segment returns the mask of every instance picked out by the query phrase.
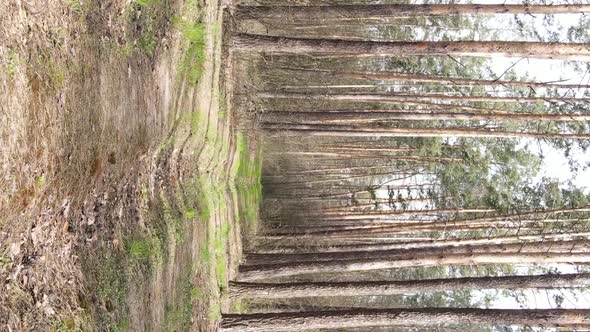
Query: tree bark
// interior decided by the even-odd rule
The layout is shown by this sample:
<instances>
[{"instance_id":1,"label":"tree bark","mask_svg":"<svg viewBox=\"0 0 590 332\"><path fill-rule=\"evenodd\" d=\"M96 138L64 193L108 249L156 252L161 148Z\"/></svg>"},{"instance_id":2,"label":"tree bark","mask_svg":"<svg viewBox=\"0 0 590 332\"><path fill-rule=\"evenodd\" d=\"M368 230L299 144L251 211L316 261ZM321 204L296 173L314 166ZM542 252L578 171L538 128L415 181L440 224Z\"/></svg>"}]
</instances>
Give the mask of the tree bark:
<instances>
[{"instance_id":1,"label":"tree bark","mask_svg":"<svg viewBox=\"0 0 590 332\"><path fill-rule=\"evenodd\" d=\"M466 128L400 128L357 126L345 126L315 125L279 124L265 123L262 127L270 132L282 135L297 136L338 137L468 137L513 138L523 137L532 138L559 139L590 139L590 134L560 133L524 132L483 130Z\"/></svg>"},{"instance_id":2,"label":"tree bark","mask_svg":"<svg viewBox=\"0 0 590 332\"><path fill-rule=\"evenodd\" d=\"M440 94L422 95L389 93L375 94L318 94L287 92L280 93L268 92L263 92L258 94L258 98L271 99L292 99L315 100L347 101L354 102L386 102L403 103L407 101L431 101L435 100L442 101L469 102L495 102L518 103L549 102L553 103L562 102L566 102L570 103L577 102L589 102L590 98L585 97L575 98L535 97L508 97L486 96L456 96Z\"/></svg>"},{"instance_id":3,"label":"tree bark","mask_svg":"<svg viewBox=\"0 0 590 332\"><path fill-rule=\"evenodd\" d=\"M473 79L457 77L452 77L428 75L424 75L390 72L341 72L311 69L297 68L293 68L289 70L299 70L326 74L341 78L362 79L364 80L379 81L418 82L423 83L435 83L443 85L478 86L502 86L523 87L546 88L561 88L565 89L588 88L590 85L580 84L566 84L554 82L517 81Z\"/></svg>"},{"instance_id":4,"label":"tree bark","mask_svg":"<svg viewBox=\"0 0 590 332\"><path fill-rule=\"evenodd\" d=\"M391 5L350 5L314 6L238 6L234 14L237 19L266 19L281 18L303 20L350 19L371 19L394 18L414 16L456 15L479 14L550 14L573 13L582 13L590 11L590 5L488 5L482 4L420 5L389 4Z\"/></svg>"},{"instance_id":5,"label":"tree bark","mask_svg":"<svg viewBox=\"0 0 590 332\"><path fill-rule=\"evenodd\" d=\"M574 324L590 324L590 309L553 309L519 310L443 308L426 308L424 309L362 309L338 311L262 314L236 314L224 315L220 331L225 332L266 332L293 331L293 329L306 330L364 327L408 325L415 325L420 326L465 323L504 325L523 325L535 327L555 327Z\"/></svg>"},{"instance_id":6,"label":"tree bark","mask_svg":"<svg viewBox=\"0 0 590 332\"><path fill-rule=\"evenodd\" d=\"M452 254L461 254L512 253L516 254L535 253L590 253L590 247L587 239L582 240L568 241L567 240L528 242L509 244L489 244L485 243L476 245L468 244L457 246L425 247L420 249L420 254L436 257ZM400 260L413 254L416 249L405 249L378 250L366 251L332 252L284 254L250 254L246 256L246 265L276 265L280 264L328 262L338 261L387 260Z\"/></svg>"},{"instance_id":7,"label":"tree bark","mask_svg":"<svg viewBox=\"0 0 590 332\"><path fill-rule=\"evenodd\" d=\"M301 112L282 114L284 112L273 112L265 113L262 117L263 122L278 123L321 124L347 124L380 121L399 121L403 120L418 121L441 121L454 120L477 121L493 120L500 121L558 121L565 122L590 121L590 115L580 114L542 114L520 113L491 113L485 114L461 112L432 112L424 113L395 111L393 112Z\"/></svg>"},{"instance_id":8,"label":"tree bark","mask_svg":"<svg viewBox=\"0 0 590 332\"><path fill-rule=\"evenodd\" d=\"M247 281L307 274L328 273L337 273L399 268L462 265L518 264L535 263L541 264L554 263L590 263L590 253L526 253L522 254L508 253L474 253L472 254L454 254L435 256L415 254L397 260L381 259L334 261L326 262L308 262L288 264L273 264L241 267L238 278L239 281Z\"/></svg>"},{"instance_id":9,"label":"tree bark","mask_svg":"<svg viewBox=\"0 0 590 332\"><path fill-rule=\"evenodd\" d=\"M573 60L585 60L590 58L590 44L574 43L513 42L499 41L488 42L484 41L414 42L397 41L389 42L353 41L295 38L269 36L246 34L239 34L232 39L232 46L234 50L242 52L263 52L301 54L313 53L336 54L352 54L356 56L378 56L421 55L448 55L471 56L501 56Z\"/></svg>"},{"instance_id":10,"label":"tree bark","mask_svg":"<svg viewBox=\"0 0 590 332\"><path fill-rule=\"evenodd\" d=\"M409 294L466 289L525 289L529 288L548 289L586 287L590 286L590 274L584 273L582 274L567 274L559 275L555 274L530 276L477 277L398 281L334 282L280 283L248 283L234 282L230 283L230 297L235 298L257 298L274 299L304 297L362 296L376 296Z\"/></svg>"},{"instance_id":11,"label":"tree bark","mask_svg":"<svg viewBox=\"0 0 590 332\"><path fill-rule=\"evenodd\" d=\"M258 248L256 252L262 254L293 254L316 253L325 253L359 251L364 251L406 249L410 249L417 250L425 248L448 247L468 245L499 244L509 244L520 243L524 244L533 241L568 241L590 239L590 233L586 232L578 233L550 234L526 235L514 235L493 237L477 238L446 239L444 238L422 238L417 241L411 239L407 240L403 238L392 238L390 242L385 238L376 238L372 241L368 238L363 240L362 238L357 239L357 243L350 239L344 238L338 238L339 242L334 242L326 241L317 243L317 245L304 247L290 246L282 246L279 239L269 240L271 248L265 249ZM300 241L298 241L291 237L282 238L282 243L295 243L299 242L306 241L305 237L301 237ZM275 246L271 245L274 240Z\"/></svg>"}]
</instances>

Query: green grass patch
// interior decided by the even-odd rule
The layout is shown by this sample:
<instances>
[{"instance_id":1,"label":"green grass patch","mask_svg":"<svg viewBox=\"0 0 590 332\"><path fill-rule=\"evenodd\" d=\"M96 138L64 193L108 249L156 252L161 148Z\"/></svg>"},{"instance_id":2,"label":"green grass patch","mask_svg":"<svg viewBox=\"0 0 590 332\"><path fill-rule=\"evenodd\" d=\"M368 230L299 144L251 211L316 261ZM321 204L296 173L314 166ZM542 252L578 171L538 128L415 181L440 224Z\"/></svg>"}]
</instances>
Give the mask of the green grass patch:
<instances>
[{"instance_id":1,"label":"green grass patch","mask_svg":"<svg viewBox=\"0 0 590 332\"><path fill-rule=\"evenodd\" d=\"M179 281L178 297L174 303L174 304L166 306L165 310L164 325L163 331L189 331L191 327L191 321L194 303L196 299L194 295L196 289L193 284L192 269L187 269L187 270Z\"/></svg>"},{"instance_id":2,"label":"green grass patch","mask_svg":"<svg viewBox=\"0 0 590 332\"><path fill-rule=\"evenodd\" d=\"M201 122L202 124L201 117L201 112L200 112L197 110L196 110L191 113L191 129L193 134L198 133L201 129Z\"/></svg>"},{"instance_id":3,"label":"green grass patch","mask_svg":"<svg viewBox=\"0 0 590 332\"><path fill-rule=\"evenodd\" d=\"M106 327L110 331L117 331L116 326L124 325L127 320L129 309L126 302L129 282L131 282L129 273L127 256L125 252L114 251L108 248L98 248L98 249L85 253L81 257L82 266L86 279L86 288L97 297L94 301L93 297L84 298L84 301L91 301L82 303L82 307L91 309L92 321L99 327ZM57 330L68 331L67 328L71 326L71 322L62 320L56 322L54 326Z\"/></svg>"},{"instance_id":4,"label":"green grass patch","mask_svg":"<svg viewBox=\"0 0 590 332\"><path fill-rule=\"evenodd\" d=\"M66 319L64 320L59 320L53 323L52 329L50 329L54 332L73 332L78 331L78 330L75 323L73 319Z\"/></svg>"},{"instance_id":5,"label":"green grass patch","mask_svg":"<svg viewBox=\"0 0 590 332\"><path fill-rule=\"evenodd\" d=\"M15 50L9 49L5 56L3 58L1 63L4 68L10 79L13 79L16 73L18 67L20 63L19 55L18 54Z\"/></svg>"},{"instance_id":6,"label":"green grass patch","mask_svg":"<svg viewBox=\"0 0 590 332\"><path fill-rule=\"evenodd\" d=\"M160 241L157 236L136 236L125 241L125 247L130 261L143 264L150 268L155 263L161 263L163 254L162 256Z\"/></svg>"},{"instance_id":7,"label":"green grass patch","mask_svg":"<svg viewBox=\"0 0 590 332\"><path fill-rule=\"evenodd\" d=\"M253 152L249 145L247 137L240 132L237 137L236 150L238 154L238 158L233 170L239 199L239 214L241 223L245 226L245 230L248 232L254 231L257 227L259 215L259 208L262 197L262 186L261 182L262 170L262 161L260 148Z\"/></svg>"},{"instance_id":8,"label":"green grass patch","mask_svg":"<svg viewBox=\"0 0 590 332\"><path fill-rule=\"evenodd\" d=\"M200 253L200 257L201 261L196 263L200 263L200 264L196 266L202 266L203 269L207 269L211 264L213 257L209 248L206 244L201 248Z\"/></svg>"},{"instance_id":9,"label":"green grass patch","mask_svg":"<svg viewBox=\"0 0 590 332\"><path fill-rule=\"evenodd\" d=\"M9 258L4 256L0 256L0 266L11 264L13 262L12 259Z\"/></svg>"},{"instance_id":10,"label":"green grass patch","mask_svg":"<svg viewBox=\"0 0 590 332\"><path fill-rule=\"evenodd\" d=\"M134 0L131 4L129 12L129 20L131 31L137 31L129 42L136 49L150 58L154 56L160 40L163 37L172 13L172 9L169 1L163 0Z\"/></svg>"},{"instance_id":11,"label":"green grass patch","mask_svg":"<svg viewBox=\"0 0 590 332\"><path fill-rule=\"evenodd\" d=\"M215 192L210 181L207 177L203 176L199 178L199 187L197 195L197 203L199 214L200 219L204 222L210 219L211 213L211 209L214 204L214 198Z\"/></svg>"},{"instance_id":12,"label":"green grass patch","mask_svg":"<svg viewBox=\"0 0 590 332\"><path fill-rule=\"evenodd\" d=\"M217 276L218 286L222 290L226 288L227 274L227 245L229 234L229 224L223 224L220 230L215 242L216 262L216 272Z\"/></svg>"},{"instance_id":13,"label":"green grass patch","mask_svg":"<svg viewBox=\"0 0 590 332\"><path fill-rule=\"evenodd\" d=\"M98 284L97 293L100 299L102 299L105 303L112 302L109 304L123 304L125 301L127 286L127 276L125 272L125 264L123 259L117 255L109 255L101 262L101 266L98 266L98 279L97 277Z\"/></svg>"},{"instance_id":14,"label":"green grass patch","mask_svg":"<svg viewBox=\"0 0 590 332\"><path fill-rule=\"evenodd\" d=\"M197 211L196 211L193 209L189 208L184 211L184 217L187 219L194 219L197 215Z\"/></svg>"},{"instance_id":15,"label":"green grass patch","mask_svg":"<svg viewBox=\"0 0 590 332\"><path fill-rule=\"evenodd\" d=\"M179 70L182 75L187 78L190 83L197 84L202 74L205 58L205 42L206 32L204 26L199 22L191 22L181 19L175 20L175 25L180 32L183 39L186 45L184 53L180 61Z\"/></svg>"},{"instance_id":16,"label":"green grass patch","mask_svg":"<svg viewBox=\"0 0 590 332\"><path fill-rule=\"evenodd\" d=\"M81 0L64 0L65 4L69 7L73 13L80 14L83 12L82 3L79 1Z\"/></svg>"},{"instance_id":17,"label":"green grass patch","mask_svg":"<svg viewBox=\"0 0 590 332\"><path fill-rule=\"evenodd\" d=\"M145 8L148 7L153 7L160 4L161 0L135 0L135 3L140 6Z\"/></svg>"},{"instance_id":18,"label":"green grass patch","mask_svg":"<svg viewBox=\"0 0 590 332\"><path fill-rule=\"evenodd\" d=\"M233 313L239 313L239 314L243 313L247 313L249 310L249 306L246 300L242 299L235 301L232 303L230 311Z\"/></svg>"},{"instance_id":19,"label":"green grass patch","mask_svg":"<svg viewBox=\"0 0 590 332\"><path fill-rule=\"evenodd\" d=\"M153 57L154 56L157 45L156 38L152 31L149 31L145 33L141 35L141 36L138 40L138 44L137 44L140 50L149 57Z\"/></svg>"},{"instance_id":20,"label":"green grass patch","mask_svg":"<svg viewBox=\"0 0 590 332\"><path fill-rule=\"evenodd\" d=\"M221 305L218 303L214 303L209 307L208 314L208 319L211 321L219 321L221 318Z\"/></svg>"},{"instance_id":21,"label":"green grass patch","mask_svg":"<svg viewBox=\"0 0 590 332\"><path fill-rule=\"evenodd\" d=\"M226 118L227 114L227 102L225 93L223 91L219 91L217 95L219 111L219 115L220 119L224 120Z\"/></svg>"}]
</instances>

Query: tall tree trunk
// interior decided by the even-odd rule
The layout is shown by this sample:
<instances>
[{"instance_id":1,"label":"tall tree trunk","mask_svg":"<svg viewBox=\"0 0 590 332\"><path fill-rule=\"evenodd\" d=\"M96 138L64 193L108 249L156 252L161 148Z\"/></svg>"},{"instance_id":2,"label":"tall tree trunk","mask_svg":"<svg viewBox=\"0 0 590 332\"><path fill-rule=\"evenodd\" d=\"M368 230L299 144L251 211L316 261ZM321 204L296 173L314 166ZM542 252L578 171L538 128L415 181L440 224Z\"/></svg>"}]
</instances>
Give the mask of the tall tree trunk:
<instances>
[{"instance_id":1,"label":"tall tree trunk","mask_svg":"<svg viewBox=\"0 0 590 332\"><path fill-rule=\"evenodd\" d=\"M572 13L582 13L590 11L590 5L501 5L470 4L434 5L418 5L391 4L387 5L353 5L311 6L238 6L234 14L237 19L270 19L275 18L304 20L349 19L370 19L395 18L413 16L456 15L479 14L549 14Z\"/></svg>"},{"instance_id":2,"label":"tall tree trunk","mask_svg":"<svg viewBox=\"0 0 590 332\"><path fill-rule=\"evenodd\" d=\"M557 263L590 263L590 254L586 253L525 253L521 254L515 253L484 253L440 255L440 256L421 255L417 254L401 258L397 260L383 259L355 260L320 262L308 262L288 264L276 264L240 267L238 281L248 281L297 275L323 273L342 273L346 272L401 268L459 265L519 264L534 263L540 264Z\"/></svg>"},{"instance_id":3,"label":"tall tree trunk","mask_svg":"<svg viewBox=\"0 0 590 332\"><path fill-rule=\"evenodd\" d=\"M525 132L503 131L498 131L464 128L401 128L356 126L303 125L273 124L265 123L263 128L274 133L281 135L331 137L478 137L515 138L520 137L554 139L590 139L590 134L560 133Z\"/></svg>"},{"instance_id":4,"label":"tall tree trunk","mask_svg":"<svg viewBox=\"0 0 590 332\"><path fill-rule=\"evenodd\" d=\"M493 237L477 238L445 239L447 238L412 238L408 239L402 238L380 238L364 238L351 239L343 238L338 238L333 241L326 241L309 244L310 239L301 236L299 242L293 237L286 237L279 239L267 239L261 238L261 241L267 241L270 248L265 249L257 248L255 253L266 254L291 254L320 253L362 251L408 249L419 250L425 248L448 247L468 245L499 244L511 244L518 243L525 244L532 241L569 241L590 239L590 233L586 232L578 233L550 234L524 235L514 235ZM308 241L308 246L285 245L304 241Z\"/></svg>"},{"instance_id":5,"label":"tall tree trunk","mask_svg":"<svg viewBox=\"0 0 590 332\"><path fill-rule=\"evenodd\" d=\"M574 241L550 241L528 242L509 244L485 244L456 246L426 247L420 249L420 254L436 257L439 256L461 254L508 253L520 254L545 252L544 253L590 253L590 247L587 239ZM399 260L409 256L414 253L416 249L406 249L379 250L367 251L333 252L283 254L250 254L246 256L246 265L273 265L299 263L307 262L312 263L320 262L376 260Z\"/></svg>"},{"instance_id":6,"label":"tall tree trunk","mask_svg":"<svg viewBox=\"0 0 590 332\"><path fill-rule=\"evenodd\" d=\"M590 212L590 207L586 206L581 207L557 209L531 210L513 214L506 214L491 216L487 216L466 220L435 220L430 222L442 224L454 224L462 222L475 222L503 220L509 220L516 221L529 219L531 218L539 221L567 213L586 213ZM497 210L491 209L462 209L457 209L408 210L396 211L384 211L378 210L355 212L348 212L344 214L327 212L322 214L323 220L330 220L332 215L335 217L331 219L342 220L360 220L369 218L374 219L380 219L377 217L386 217L392 215L417 215L435 213L462 213L476 212L480 213L493 212ZM424 222L419 220L413 224L421 224Z\"/></svg>"},{"instance_id":7,"label":"tall tree trunk","mask_svg":"<svg viewBox=\"0 0 590 332\"><path fill-rule=\"evenodd\" d=\"M572 102L589 102L590 98L586 97L575 98L547 97L520 97L476 96L457 96L441 94L408 94L386 93L362 94L316 94L292 92L289 93L285 92L280 93L268 92L263 92L258 94L258 98L271 99L291 99L314 100L348 101L353 102L386 102L403 103L407 101L433 101L478 102L503 102L508 103L549 102L553 103L562 102L574 103ZM588 46L590 52L590 43ZM503 113L507 115L512 113ZM493 110L489 113L494 113Z\"/></svg>"},{"instance_id":8,"label":"tall tree trunk","mask_svg":"<svg viewBox=\"0 0 590 332\"><path fill-rule=\"evenodd\" d=\"M256 52L266 52L300 54L314 53L337 54L352 54L356 56L372 56L427 55L492 56L504 56L534 58L580 60L590 59L590 44L572 43L517 42L493 41L465 41L431 42L424 41L416 42L395 41L391 42L354 41L294 38L244 34L239 34L232 39L232 46L235 51Z\"/></svg>"},{"instance_id":9,"label":"tall tree trunk","mask_svg":"<svg viewBox=\"0 0 590 332\"><path fill-rule=\"evenodd\" d=\"M473 79L466 78L428 75L413 74L394 72L343 72L313 69L299 68L289 68L282 68L283 69L295 71L302 71L326 74L341 78L347 78L363 80L380 81L414 82L425 83L434 83L444 85L475 86L501 86L547 88L561 88L565 89L590 88L590 85L580 84L567 84L556 82L517 81Z\"/></svg>"},{"instance_id":10,"label":"tall tree trunk","mask_svg":"<svg viewBox=\"0 0 590 332\"><path fill-rule=\"evenodd\" d=\"M402 120L419 121L439 121L454 120L477 121L493 120L500 121L560 121L565 122L586 121L590 121L590 115L582 114L540 114L518 113L494 113L484 114L461 112L434 112L422 113L409 111L405 112L394 111L392 112L302 112L282 114L284 112L273 112L265 113L262 117L263 122L280 123L325 124L350 124L360 122L385 121L398 121Z\"/></svg>"},{"instance_id":11,"label":"tall tree trunk","mask_svg":"<svg viewBox=\"0 0 590 332\"><path fill-rule=\"evenodd\" d=\"M424 280L392 281L335 282L277 283L270 284L266 283L248 283L234 282L230 283L230 296L234 298L268 298L275 299L301 297L363 296L391 295L408 294L466 289L525 289L529 288L546 289L584 287L590 287L590 273L578 274L519 276L482 277L436 279Z\"/></svg>"},{"instance_id":12,"label":"tall tree trunk","mask_svg":"<svg viewBox=\"0 0 590 332\"><path fill-rule=\"evenodd\" d=\"M225 332L266 332L293 331L294 327L298 330L313 330L325 328L333 329L337 328L341 329L359 327L410 325L425 326L464 323L504 325L516 325L538 327L552 327L575 324L590 324L590 309L573 309L567 310L559 309L515 310L444 308L426 308L424 309L363 309L339 311L262 314L252 314L244 315L238 314L224 315L220 331Z\"/></svg>"}]
</instances>

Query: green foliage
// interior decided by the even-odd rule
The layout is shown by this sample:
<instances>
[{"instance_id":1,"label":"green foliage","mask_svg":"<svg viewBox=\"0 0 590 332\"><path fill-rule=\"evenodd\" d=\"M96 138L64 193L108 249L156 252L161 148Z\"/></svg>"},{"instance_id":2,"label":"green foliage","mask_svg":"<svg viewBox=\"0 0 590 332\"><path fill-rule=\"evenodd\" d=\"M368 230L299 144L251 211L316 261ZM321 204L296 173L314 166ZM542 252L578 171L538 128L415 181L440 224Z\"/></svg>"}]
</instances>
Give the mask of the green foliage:
<instances>
[{"instance_id":1,"label":"green foliage","mask_svg":"<svg viewBox=\"0 0 590 332\"><path fill-rule=\"evenodd\" d=\"M216 262L216 272L218 283L219 289L225 289L227 281L226 279L227 273L227 244L229 240L230 224L224 223L219 231L218 237L215 242Z\"/></svg>"},{"instance_id":2,"label":"green foliage","mask_svg":"<svg viewBox=\"0 0 590 332\"><path fill-rule=\"evenodd\" d=\"M129 11L129 20L133 30L137 32L130 42L130 46L123 48L123 54L129 54L131 49L135 48L150 58L154 57L159 42L162 37L163 30L167 25L170 19L172 12L169 0L134 0Z\"/></svg>"},{"instance_id":3,"label":"green foliage","mask_svg":"<svg viewBox=\"0 0 590 332\"><path fill-rule=\"evenodd\" d=\"M74 13L78 14L82 13L82 5L80 1L81 0L64 0L64 1L71 9Z\"/></svg>"},{"instance_id":4,"label":"green foliage","mask_svg":"<svg viewBox=\"0 0 590 332\"><path fill-rule=\"evenodd\" d=\"M199 293L199 290L194 287L192 269L187 269L187 270L179 281L178 297L175 302L166 306L163 325L163 330L168 331L189 331L191 327L191 322L194 303L197 299L194 295Z\"/></svg>"},{"instance_id":5,"label":"green foliage","mask_svg":"<svg viewBox=\"0 0 590 332\"><path fill-rule=\"evenodd\" d=\"M238 192L240 220L246 229L252 230L256 229L259 217L259 210L262 197L262 164L261 149L252 152L247 137L239 132L237 136L236 149L238 154L238 158L233 170L235 180L236 188Z\"/></svg>"},{"instance_id":6,"label":"green foliage","mask_svg":"<svg viewBox=\"0 0 590 332\"><path fill-rule=\"evenodd\" d=\"M125 244L127 253L131 261L148 264L159 261L161 259L162 255L160 251L161 247L158 238L154 237L146 236L135 236L134 238L127 240Z\"/></svg>"},{"instance_id":7,"label":"green foliage","mask_svg":"<svg viewBox=\"0 0 590 332\"><path fill-rule=\"evenodd\" d=\"M186 77L190 83L196 84L199 80L201 76L205 59L205 42L206 32L204 26L198 22L190 22L179 19L177 19L175 25L180 32L186 45L179 66L180 73Z\"/></svg>"},{"instance_id":8,"label":"green foliage","mask_svg":"<svg viewBox=\"0 0 590 332\"><path fill-rule=\"evenodd\" d=\"M219 321L221 318L221 305L218 303L214 303L209 307L208 314L208 319L211 321Z\"/></svg>"},{"instance_id":9,"label":"green foliage","mask_svg":"<svg viewBox=\"0 0 590 332\"><path fill-rule=\"evenodd\" d=\"M211 210L214 203L214 198L215 192L210 180L202 176L199 180L199 186L197 200L198 210L201 221L205 222L210 219L211 214Z\"/></svg>"},{"instance_id":10,"label":"green foliage","mask_svg":"<svg viewBox=\"0 0 590 332\"><path fill-rule=\"evenodd\" d=\"M152 57L153 56L157 46L157 43L154 35L150 32L146 32L139 38L138 43L139 48L141 49L143 53L150 57Z\"/></svg>"},{"instance_id":11,"label":"green foliage","mask_svg":"<svg viewBox=\"0 0 590 332\"><path fill-rule=\"evenodd\" d=\"M93 308L92 315L97 326L104 326L113 331L121 331L115 328L127 320L128 310L126 299L127 298L128 286L132 281L129 273L127 255L123 252L119 252L104 248L100 248L90 253L85 253L81 260L86 281L86 286L96 297L100 306ZM62 321L56 323L58 327L63 328L71 327L71 322Z\"/></svg>"},{"instance_id":12,"label":"green foliage","mask_svg":"<svg viewBox=\"0 0 590 332\"><path fill-rule=\"evenodd\" d=\"M14 50L9 48L6 54L0 63L4 69L8 74L9 78L13 79L15 75L20 62L18 53Z\"/></svg>"},{"instance_id":13,"label":"green foliage","mask_svg":"<svg viewBox=\"0 0 590 332\"><path fill-rule=\"evenodd\" d=\"M135 0L135 3L142 7L153 7L157 5L162 1L160 0Z\"/></svg>"},{"instance_id":14,"label":"green foliage","mask_svg":"<svg viewBox=\"0 0 590 332\"><path fill-rule=\"evenodd\" d=\"M73 319L68 319L64 320L59 320L53 323L52 331L57 332L74 332L78 331L78 330Z\"/></svg>"}]
</instances>

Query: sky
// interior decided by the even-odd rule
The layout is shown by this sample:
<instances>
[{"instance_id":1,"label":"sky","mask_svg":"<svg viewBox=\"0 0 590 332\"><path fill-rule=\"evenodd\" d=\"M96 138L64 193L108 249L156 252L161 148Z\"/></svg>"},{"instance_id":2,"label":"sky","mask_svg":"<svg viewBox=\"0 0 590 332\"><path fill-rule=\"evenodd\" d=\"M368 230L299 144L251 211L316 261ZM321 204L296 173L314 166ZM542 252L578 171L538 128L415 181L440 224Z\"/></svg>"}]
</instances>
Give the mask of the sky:
<instances>
[{"instance_id":1,"label":"sky","mask_svg":"<svg viewBox=\"0 0 590 332\"><path fill-rule=\"evenodd\" d=\"M543 165L539 175L534 179L538 181L543 177L558 178L562 183L571 180L574 184L587 193L590 193L590 166L590 151L583 151L578 148L573 150L571 157L583 166L577 173L573 173L570 169L567 159L562 152L551 145L541 141L527 139L523 139L523 146L527 145L530 151L534 153L543 155ZM564 65L563 61L536 59L520 62L512 68L520 75L527 74L532 80L542 82L563 79L570 79L566 83L579 83L588 79L582 77L570 67ZM495 73L502 73L520 59L503 57L496 57L491 63Z\"/></svg>"}]
</instances>

